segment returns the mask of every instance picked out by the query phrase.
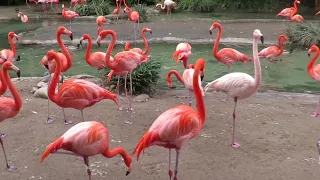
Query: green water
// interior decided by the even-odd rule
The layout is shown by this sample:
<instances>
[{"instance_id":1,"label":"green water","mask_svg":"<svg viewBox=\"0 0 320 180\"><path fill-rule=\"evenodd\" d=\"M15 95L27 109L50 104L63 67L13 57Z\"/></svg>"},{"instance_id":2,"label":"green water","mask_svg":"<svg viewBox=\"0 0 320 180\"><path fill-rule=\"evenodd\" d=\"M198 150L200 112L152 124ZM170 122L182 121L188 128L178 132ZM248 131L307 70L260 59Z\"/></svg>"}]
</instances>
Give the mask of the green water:
<instances>
[{"instance_id":1,"label":"green water","mask_svg":"<svg viewBox=\"0 0 320 180\"><path fill-rule=\"evenodd\" d=\"M315 92L320 92L318 89L319 84L309 77L306 68L309 61L306 50L296 50L291 54L282 55L282 62L275 64L269 64L267 69L264 68L268 61L261 59L262 73L262 89L271 89L281 91L304 92L308 91ZM15 63L21 70L22 76L44 76L45 70L43 67L39 66L39 62L45 54L47 50L52 49L59 50L57 46L44 47L38 46L17 46L18 52L21 56L21 61ZM212 53L212 45L192 45L192 55L190 56L189 63L195 63L196 59L201 57L206 60L205 82L211 81L227 73L227 67L213 58ZM179 67L171 58L177 44L150 44L150 55L152 55L154 61L160 61L163 63L161 84L165 85L165 76L170 69L175 69L180 70ZM98 75L98 72L87 64L84 59L85 57L86 46L85 43L81 49L71 51L73 59L73 67L64 75L74 75L84 73L94 75ZM253 63L249 62L245 66L241 63L234 64L231 68L231 72L245 72L251 75L254 75ZM236 49L250 56L252 56L251 46L229 46ZM117 52L124 49L122 45L118 45L115 49L113 55ZM175 80L174 83L178 87L184 87ZM101 52L106 50L106 46L101 48ZM93 51L98 51L97 45L96 47L95 45ZM263 49L262 44L258 49ZM223 48L222 44L219 48Z\"/></svg>"}]
</instances>

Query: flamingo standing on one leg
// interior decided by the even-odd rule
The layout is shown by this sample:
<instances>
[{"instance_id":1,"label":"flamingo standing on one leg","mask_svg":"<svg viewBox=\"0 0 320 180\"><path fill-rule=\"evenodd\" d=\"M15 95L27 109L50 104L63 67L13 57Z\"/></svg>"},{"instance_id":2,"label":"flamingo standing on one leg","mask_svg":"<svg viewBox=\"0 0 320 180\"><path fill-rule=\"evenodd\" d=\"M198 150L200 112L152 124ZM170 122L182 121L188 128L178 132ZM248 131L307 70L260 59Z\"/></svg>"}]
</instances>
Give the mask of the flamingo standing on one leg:
<instances>
[{"instance_id":1,"label":"flamingo standing on one leg","mask_svg":"<svg viewBox=\"0 0 320 180\"><path fill-rule=\"evenodd\" d=\"M70 53L62 41L61 36L63 34L65 34L69 36L71 40L73 40L73 36L72 32L67 29L63 26L59 26L56 32L56 38L59 45L63 53L58 53L58 55L62 65L61 72L66 72L72 65L72 57ZM54 61L48 61L48 57L45 55L42 59L39 64L42 66L44 66L48 71L49 78L48 80L48 84L50 84L50 82L51 74L55 72L56 66L56 62ZM54 122L53 121L50 117L50 111L49 102L49 98L48 100L48 117L46 123L50 124ZM64 119L65 120L65 124L69 124L73 122L71 121L67 121L64 110L62 107ZM62 76L62 82L63 80L63 74Z\"/></svg>"},{"instance_id":2,"label":"flamingo standing on one leg","mask_svg":"<svg viewBox=\"0 0 320 180\"><path fill-rule=\"evenodd\" d=\"M133 22L134 24L134 28L135 42L136 40L136 36L138 32L139 28L139 21L140 17L138 12L136 11L132 11L128 6L126 3L126 0L123 0L125 7L124 12L128 12L129 20ZM138 22L138 27L136 32L135 23Z\"/></svg>"},{"instance_id":3,"label":"flamingo standing on one leg","mask_svg":"<svg viewBox=\"0 0 320 180\"><path fill-rule=\"evenodd\" d=\"M105 17L103 16L98 16L96 20L97 25L98 25L97 34L98 36L100 32L103 28L103 24L107 22Z\"/></svg>"},{"instance_id":4,"label":"flamingo standing on one leg","mask_svg":"<svg viewBox=\"0 0 320 180\"><path fill-rule=\"evenodd\" d=\"M219 29L218 34L215 42L213 48L213 56L220 62L228 66L228 72L230 72L230 66L235 63L240 61L241 62L245 64L247 60L253 60L249 56L242 53L234 49L230 48L224 48L218 51L218 47L223 31L223 29L220 23L216 22L214 22L210 28L209 31L209 32L212 36L212 31L217 28Z\"/></svg>"},{"instance_id":5,"label":"flamingo standing on one leg","mask_svg":"<svg viewBox=\"0 0 320 180\"><path fill-rule=\"evenodd\" d=\"M320 82L320 64L315 65L315 63L318 58L320 54L319 48L315 45L313 45L308 51L308 55L309 57L311 53L314 52L316 53L315 56L313 56L309 63L307 67L310 77L319 82ZM320 99L319 102L316 108L314 113L310 116L314 117L318 117L316 116L320 115Z\"/></svg>"},{"instance_id":6,"label":"flamingo standing on one leg","mask_svg":"<svg viewBox=\"0 0 320 180\"><path fill-rule=\"evenodd\" d=\"M176 50L173 55L172 60L177 59L177 63L181 63L179 62L182 61L185 69L186 67L187 69L187 65L189 57L192 53L192 49L190 44L186 42L184 43L180 43L176 46Z\"/></svg>"},{"instance_id":7,"label":"flamingo standing on one leg","mask_svg":"<svg viewBox=\"0 0 320 180\"><path fill-rule=\"evenodd\" d=\"M79 14L73 11L67 10L66 12L65 7L65 6L66 5L62 4L62 14L63 18L70 21L70 32L71 30L71 23L72 19L73 19L80 16Z\"/></svg>"},{"instance_id":8,"label":"flamingo standing on one leg","mask_svg":"<svg viewBox=\"0 0 320 180\"><path fill-rule=\"evenodd\" d=\"M118 53L114 56L114 60L111 62L110 57L115 44L117 39L116 34L113 30L105 30L101 31L97 39L97 43L100 47L100 41L104 39L107 35L111 34L112 38L111 42L108 47L106 54L106 63L107 67L115 71L116 72L121 72L126 73L125 78L125 92L127 92L126 85L127 78L127 74L130 73L130 95L131 93L130 100L127 95L127 97L129 104L129 111L133 110L132 109L131 107L132 87L132 71L139 65L144 62L148 62L148 58L146 55L142 55L133 51L123 51ZM130 121L126 121L130 123L132 123Z\"/></svg>"},{"instance_id":9,"label":"flamingo standing on one leg","mask_svg":"<svg viewBox=\"0 0 320 180\"><path fill-rule=\"evenodd\" d=\"M18 13L18 17L20 17L20 18L23 23L27 23L28 21L28 16L23 14L24 13L20 12ZM27 28L25 28L25 32L27 33Z\"/></svg>"},{"instance_id":10,"label":"flamingo standing on one leg","mask_svg":"<svg viewBox=\"0 0 320 180\"><path fill-rule=\"evenodd\" d=\"M107 128L102 124L96 121L89 121L76 124L72 127L53 143L49 144L47 148L43 154L40 161L42 163L49 155L51 153L69 154L83 157L85 165L87 166L87 173L89 177L89 180L91 180L91 172L89 164L89 157L94 156L100 154L107 158L112 158L118 155L122 156L127 167L128 168L126 174L127 175L131 172L132 168L132 157L128 155L124 149L120 147L110 150L109 141L109 132ZM60 148L70 152L59 152Z\"/></svg>"},{"instance_id":11,"label":"flamingo standing on one leg","mask_svg":"<svg viewBox=\"0 0 320 180\"><path fill-rule=\"evenodd\" d=\"M0 97L0 122L4 121L6 119L15 117L19 112L22 106L22 99L20 95L15 86L11 80L9 75L8 70L11 70L16 72L18 77L20 78L20 70L9 61L6 61L2 66L2 73L0 74L4 77L2 77L6 82L11 93L14 99L9 98L5 97ZM12 171L16 169L12 164L11 167L8 163L7 157L5 151L2 138L2 134L0 137L0 143L2 147L4 154L6 163L6 167L8 171Z\"/></svg>"},{"instance_id":12,"label":"flamingo standing on one leg","mask_svg":"<svg viewBox=\"0 0 320 180\"><path fill-rule=\"evenodd\" d=\"M200 71L204 69L205 63L205 59L199 58L196 62L195 68L193 76L193 80L194 94L196 98L196 104L197 110L196 110L189 106L183 105L176 106L164 112L156 119L148 130L143 136L135 148L133 154L137 154L137 160L139 160L140 154L145 149L151 146L157 145L169 149L169 169L168 173L171 180L173 173L171 169L171 149L176 149L176 161L174 175L174 180L177 180L178 166L180 152L184 144L194 137L198 136L204 125L206 118L206 114L204 101L199 83L200 77L199 79Z\"/></svg>"},{"instance_id":13,"label":"flamingo standing on one leg","mask_svg":"<svg viewBox=\"0 0 320 180\"><path fill-rule=\"evenodd\" d=\"M84 40L88 40L87 50L86 51L86 55L85 59L88 64L93 67L100 71L101 71L102 77L101 76L102 84L104 85L103 81L104 75L104 69L107 67L105 61L105 55L107 55L103 52L96 52L92 53L90 52L92 47L92 40L89 34L84 34L80 40L80 41L79 45L82 45L82 41ZM111 61L113 61L113 57L110 57Z\"/></svg>"},{"instance_id":14,"label":"flamingo standing on one leg","mask_svg":"<svg viewBox=\"0 0 320 180\"><path fill-rule=\"evenodd\" d=\"M11 46L11 50L9 49L4 49L0 51L1 52L0 59L0 64L4 63L5 61L9 61L13 62L15 59L16 56L16 61L20 61L20 55L17 56L16 52L16 48L15 43L13 40L13 38L15 38L17 42L19 38L19 36L12 31L8 33L8 39L9 43Z\"/></svg>"},{"instance_id":15,"label":"flamingo standing on one leg","mask_svg":"<svg viewBox=\"0 0 320 180\"><path fill-rule=\"evenodd\" d=\"M209 83L205 87L205 93L209 88L213 88L217 91L221 91L226 93L233 98L235 103L233 113L233 124L232 143L232 147L239 147L240 145L239 143L235 142L234 138L236 113L235 112L238 99L245 99L251 96L256 93L261 83L261 70L260 61L258 55L258 40L259 38L263 44L264 39L262 34L261 34L260 30L256 29L253 33L253 60L255 72L255 78L254 78L248 74L240 72L236 72L227 74Z\"/></svg>"},{"instance_id":16,"label":"flamingo standing on one leg","mask_svg":"<svg viewBox=\"0 0 320 180\"><path fill-rule=\"evenodd\" d=\"M289 7L291 8L286 8L281 11L281 12L277 14L277 16L281 16L285 17L290 20L290 16L293 11L294 11L294 7ZM297 3L295 2L299 0L295 0L293 4L294 6L294 3Z\"/></svg>"},{"instance_id":17,"label":"flamingo standing on one leg","mask_svg":"<svg viewBox=\"0 0 320 180\"><path fill-rule=\"evenodd\" d=\"M170 15L171 17L171 13L172 9L176 8L177 6L177 5L174 1L170 0L166 0L163 2L163 6L161 3L156 4L156 7L161 6L159 7L163 10L166 9L167 11L167 16L168 16Z\"/></svg>"},{"instance_id":18,"label":"flamingo standing on one leg","mask_svg":"<svg viewBox=\"0 0 320 180\"><path fill-rule=\"evenodd\" d=\"M59 106L63 108L71 108L76 109L81 111L82 120L84 121L83 110L84 109L92 106L104 99L110 99L114 101L118 106L117 99L117 95L116 95L101 87L91 82L79 79L70 79L62 83L56 95L55 90L58 82L61 71L61 61L60 56L56 52L51 50L47 52L48 61L56 61L56 66L53 78L52 79L50 85L48 89L48 96L50 100Z\"/></svg>"},{"instance_id":19,"label":"flamingo standing on one leg","mask_svg":"<svg viewBox=\"0 0 320 180\"><path fill-rule=\"evenodd\" d=\"M172 73L174 75L175 75L178 80L185 85L185 86L188 91L189 102L189 106L191 106L192 101L191 100L191 91L192 93L194 89L193 85L193 81L194 67L191 63L184 71L182 77L181 76L178 71L174 70L170 70L167 75L166 79L167 83L170 88L173 88L171 78ZM201 85L201 81L202 81L204 77L204 73L202 71L201 74L199 84L201 91L202 95L204 95L202 86Z\"/></svg>"},{"instance_id":20,"label":"flamingo standing on one leg","mask_svg":"<svg viewBox=\"0 0 320 180\"><path fill-rule=\"evenodd\" d=\"M284 34L282 34L278 36L278 42L279 48L276 46L270 46L266 48L265 48L258 53L258 56L261 58L266 58L268 61L274 63L279 60L276 60L275 58L281 55L282 55L284 50L283 45L287 43L288 39ZM267 68L267 64L266 67L264 68Z\"/></svg>"},{"instance_id":21,"label":"flamingo standing on one leg","mask_svg":"<svg viewBox=\"0 0 320 180\"><path fill-rule=\"evenodd\" d=\"M296 14L298 10L297 5L298 4L300 4L300 2L301 1L297 0L294 2L294 9L290 16L290 20L292 21L299 22L303 21L304 19L301 15L297 14Z\"/></svg>"}]
</instances>

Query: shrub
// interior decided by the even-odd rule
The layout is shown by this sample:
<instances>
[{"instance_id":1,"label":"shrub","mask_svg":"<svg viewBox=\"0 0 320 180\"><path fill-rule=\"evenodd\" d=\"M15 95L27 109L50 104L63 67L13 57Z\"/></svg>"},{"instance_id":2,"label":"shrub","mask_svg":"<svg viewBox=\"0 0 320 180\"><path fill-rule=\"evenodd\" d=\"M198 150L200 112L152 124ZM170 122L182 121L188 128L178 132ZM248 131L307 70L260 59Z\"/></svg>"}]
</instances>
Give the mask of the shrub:
<instances>
[{"instance_id":1,"label":"shrub","mask_svg":"<svg viewBox=\"0 0 320 180\"><path fill-rule=\"evenodd\" d=\"M134 10L138 12L139 14L140 19L139 20L140 23L147 22L149 18L148 12L148 8L146 4L137 4L133 6L132 10Z\"/></svg>"},{"instance_id":2,"label":"shrub","mask_svg":"<svg viewBox=\"0 0 320 180\"><path fill-rule=\"evenodd\" d=\"M196 11L205 12L209 12L214 10L214 5L215 7L216 3L214 0L181 0L179 4L178 4L180 9L182 10L189 11Z\"/></svg>"},{"instance_id":3,"label":"shrub","mask_svg":"<svg viewBox=\"0 0 320 180\"><path fill-rule=\"evenodd\" d=\"M142 65L132 72L132 80L133 94L141 94L143 93L151 95L154 94L158 84L158 80L160 79L161 68L162 66L160 62L162 62L161 61L154 58L147 63L143 63ZM114 91L118 80L118 76L114 75L111 81L106 84L107 86L111 87L112 84L114 87L114 89L110 89ZM120 91L124 91L124 76L122 76L120 80ZM130 92L130 82L129 73L127 79L127 84L128 92ZM110 71L110 69L105 69L106 74L104 75L107 79L107 75Z\"/></svg>"},{"instance_id":4,"label":"shrub","mask_svg":"<svg viewBox=\"0 0 320 180\"><path fill-rule=\"evenodd\" d=\"M78 13L82 16L83 16L98 15L96 16L106 15L110 13L110 5L108 1L102 0L88 0L87 3L86 3L82 5L76 4L74 7Z\"/></svg>"},{"instance_id":5,"label":"shrub","mask_svg":"<svg viewBox=\"0 0 320 180\"><path fill-rule=\"evenodd\" d=\"M309 47L312 45L318 45L320 42L320 23L302 22L300 23L293 23L286 27L284 31L285 35L286 34L289 39L289 45L295 45L300 46Z\"/></svg>"}]
</instances>

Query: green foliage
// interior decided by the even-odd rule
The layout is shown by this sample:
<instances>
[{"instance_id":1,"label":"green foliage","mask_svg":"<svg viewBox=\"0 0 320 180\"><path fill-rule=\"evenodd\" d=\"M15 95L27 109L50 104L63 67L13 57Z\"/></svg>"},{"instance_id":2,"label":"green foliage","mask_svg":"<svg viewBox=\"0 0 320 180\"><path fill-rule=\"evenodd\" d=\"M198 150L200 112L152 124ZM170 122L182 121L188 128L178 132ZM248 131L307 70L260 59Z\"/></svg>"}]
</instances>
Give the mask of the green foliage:
<instances>
[{"instance_id":1,"label":"green foliage","mask_svg":"<svg viewBox=\"0 0 320 180\"><path fill-rule=\"evenodd\" d=\"M137 4L133 6L132 10L137 11L139 14L140 19L139 20L140 23L147 22L149 18L148 12L148 8L146 4Z\"/></svg>"},{"instance_id":2,"label":"green foliage","mask_svg":"<svg viewBox=\"0 0 320 180\"><path fill-rule=\"evenodd\" d=\"M86 16L95 15L99 16L102 15L106 15L110 13L110 5L108 1L102 0L88 0L87 3L86 3L82 5L76 4L74 8L75 8L78 13L82 16Z\"/></svg>"},{"instance_id":3,"label":"green foliage","mask_svg":"<svg viewBox=\"0 0 320 180\"><path fill-rule=\"evenodd\" d=\"M161 68L162 66L160 62L161 61L154 58L146 63L141 64L141 66L136 69L132 72L132 80L133 94L141 94L143 93L151 95L154 94L158 84L158 80L160 79ZM118 80L118 76L114 75L111 81L106 85L110 87L112 84L115 88ZM122 76L120 80L120 90L123 91L124 89L124 76ZM130 88L130 84L129 86L130 78L129 80L129 75L128 73L127 84L128 91ZM106 76L110 71L110 69L105 69L106 73Z\"/></svg>"},{"instance_id":4,"label":"green foliage","mask_svg":"<svg viewBox=\"0 0 320 180\"><path fill-rule=\"evenodd\" d=\"M274 0L179 0L178 5L179 3L179 8L186 11L194 11L207 12L211 12L215 9L221 9L219 10L230 9L236 10L239 9L243 9L247 11L252 11L256 12L263 11L269 11L274 10L278 8L278 1Z\"/></svg>"},{"instance_id":5,"label":"green foliage","mask_svg":"<svg viewBox=\"0 0 320 180\"><path fill-rule=\"evenodd\" d=\"M285 28L284 32L287 36L289 39L289 45L295 45L300 46L309 47L312 45L318 45L320 42L320 23L302 22L300 23L291 23L290 25Z\"/></svg>"}]
</instances>

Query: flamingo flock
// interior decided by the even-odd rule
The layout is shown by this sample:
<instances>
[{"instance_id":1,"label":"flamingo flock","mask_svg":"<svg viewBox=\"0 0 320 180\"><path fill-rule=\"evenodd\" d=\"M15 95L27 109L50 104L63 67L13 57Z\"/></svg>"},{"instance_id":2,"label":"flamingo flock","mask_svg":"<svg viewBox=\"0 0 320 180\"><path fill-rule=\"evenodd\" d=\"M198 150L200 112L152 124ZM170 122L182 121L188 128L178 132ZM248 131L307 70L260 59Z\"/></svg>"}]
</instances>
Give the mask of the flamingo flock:
<instances>
[{"instance_id":1,"label":"flamingo flock","mask_svg":"<svg viewBox=\"0 0 320 180\"><path fill-rule=\"evenodd\" d=\"M117 35L115 31L110 29L103 29L103 25L107 20L103 17L99 16L96 21L98 26L96 43L100 47L103 39L111 35L111 40L105 52L91 52L93 42L89 34L83 34L77 46L82 46L83 41L88 41L85 58L85 62L93 68L103 72L107 67L111 70L108 76L109 81L113 75L118 75L117 95L96 84L85 80L77 79L59 80L63 72L67 72L72 66L72 56L60 37L66 35L73 39L73 34L71 30L71 20L78 15L64 9L62 14L70 21L70 30L63 26L58 27L56 33L57 41L62 51L61 53L50 49L40 61L39 65L44 67L49 73L49 77L53 76L49 82L48 93L48 117L45 123L52 124L53 120L49 116L49 105L50 101L63 109L64 124L72 124L72 120L67 120L63 108L72 108L81 111L82 122L73 126L60 137L48 145L40 159L41 164L51 154L68 154L82 157L87 168L87 173L90 180L92 175L88 158L100 154L107 158L110 158L121 155L127 168L126 175L132 172L132 155L136 155L138 161L142 152L152 146L158 146L168 149L169 162L168 167L169 179L178 180L178 171L180 154L184 145L201 133L206 121L206 105L204 99L206 92L212 90L224 92L234 100L231 146L235 148L240 147L240 143L235 140L236 118L236 111L238 100L246 99L258 92L262 79L260 58L264 58L270 62L278 62L277 58L281 56L288 38L281 33L278 37L278 46L272 46L262 49L259 53L258 42L264 43L264 36L258 28L253 31L252 53L251 57L231 48L217 49L223 32L223 26L217 22L213 22L209 28L211 36L214 29L219 29L212 51L213 56L217 61L226 65L228 69L228 73L202 87L202 81L205 75L205 68L206 60L199 57L195 64L187 64L192 52L191 45L187 42L179 43L173 53L172 60L176 60L180 64L181 60L185 70L181 76L177 70L169 70L166 80L168 85L172 89L171 75L175 75L180 82L188 89L189 105L178 105L163 112L151 125L141 138L131 154L121 147L111 149L109 143L109 128L97 121L86 121L83 115L83 109L98 105L100 101L107 99L113 101L119 111L119 77L125 75L125 92L128 99L128 110L132 111L131 99L132 95L132 73L143 63L147 63L153 58L149 53L149 45L145 33L153 34L150 28L143 28L141 36L145 45L145 50L138 48L131 48L129 42L126 43L124 50L112 56L113 50L117 40ZM18 115L22 106L22 99L19 92L10 78L9 71L14 71L20 78L20 70L14 63L19 59L13 39L19 37L13 32L8 32L8 41L12 48L0 51L0 95L3 95L8 88L14 98L0 97L0 122ZM314 65L320 54L319 48L314 44L308 51L308 55L315 53L307 68L310 76L320 83L320 64ZM254 77L244 72L230 72L230 67L237 62L245 63L252 60L254 68ZM277 15L287 17L293 21L302 21L303 17L297 14L297 5L301 1L295 0L293 8L287 8ZM124 11L128 11L130 21L139 22L139 14L128 7L125 0L116 0L117 9L121 9L121 2L125 5ZM3 141L5 134L1 134L0 143L3 149L7 171L14 171L17 167L9 164ZM174 172L171 166L171 149L176 151ZM320 100L314 112L313 117L320 115ZM130 80L130 98L127 94L127 75ZM195 97L196 108L193 108L191 94ZM24 14L19 12L20 19L25 19ZM165 7L169 6L168 1L164 1ZM128 122L132 123L129 118Z\"/></svg>"}]
</instances>

